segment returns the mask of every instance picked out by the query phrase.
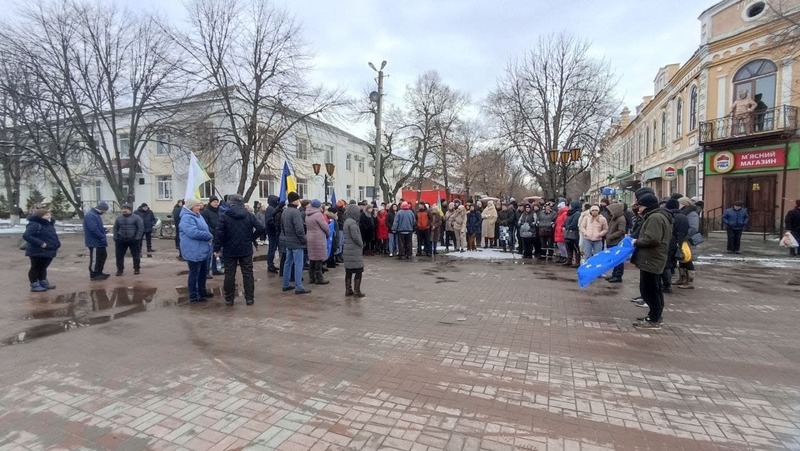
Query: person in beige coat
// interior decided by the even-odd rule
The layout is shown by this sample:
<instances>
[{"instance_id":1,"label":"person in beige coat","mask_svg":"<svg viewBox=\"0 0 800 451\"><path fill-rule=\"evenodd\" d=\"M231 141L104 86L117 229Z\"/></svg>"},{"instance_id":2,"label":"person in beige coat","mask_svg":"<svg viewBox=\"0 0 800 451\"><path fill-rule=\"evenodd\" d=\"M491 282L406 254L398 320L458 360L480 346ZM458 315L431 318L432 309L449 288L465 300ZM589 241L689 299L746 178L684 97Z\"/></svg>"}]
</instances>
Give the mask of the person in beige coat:
<instances>
[{"instance_id":1,"label":"person in beige coat","mask_svg":"<svg viewBox=\"0 0 800 451\"><path fill-rule=\"evenodd\" d=\"M498 214L493 201L489 200L481 215L482 219L482 224L481 235L484 240L484 248L493 247L495 239L495 225L498 218Z\"/></svg>"},{"instance_id":2,"label":"person in beige coat","mask_svg":"<svg viewBox=\"0 0 800 451\"><path fill-rule=\"evenodd\" d=\"M460 252L464 252L466 247L467 241L466 235L467 231L467 213L464 205L459 205L455 212L451 216L450 220L452 229L455 235L455 249Z\"/></svg>"},{"instance_id":3,"label":"person in beige coat","mask_svg":"<svg viewBox=\"0 0 800 451\"><path fill-rule=\"evenodd\" d=\"M581 234L584 239L584 247L585 257L587 260L594 255L602 251L603 247L603 240L608 230L608 222L600 213L600 208L596 205L592 205L589 211L589 216L582 221L580 227Z\"/></svg>"}]
</instances>

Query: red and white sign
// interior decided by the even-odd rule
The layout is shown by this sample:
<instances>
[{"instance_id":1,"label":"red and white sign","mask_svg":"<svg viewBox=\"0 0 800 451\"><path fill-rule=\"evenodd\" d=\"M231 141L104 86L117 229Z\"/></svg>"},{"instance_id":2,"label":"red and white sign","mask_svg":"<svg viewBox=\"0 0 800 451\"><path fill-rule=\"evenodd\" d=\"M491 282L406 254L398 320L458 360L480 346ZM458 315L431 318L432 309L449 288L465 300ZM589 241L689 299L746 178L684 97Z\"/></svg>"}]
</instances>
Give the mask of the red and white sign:
<instances>
[{"instance_id":1,"label":"red and white sign","mask_svg":"<svg viewBox=\"0 0 800 451\"><path fill-rule=\"evenodd\" d=\"M770 149L735 153L734 169L739 170L743 170L763 168L783 167L785 163L785 148Z\"/></svg>"}]
</instances>

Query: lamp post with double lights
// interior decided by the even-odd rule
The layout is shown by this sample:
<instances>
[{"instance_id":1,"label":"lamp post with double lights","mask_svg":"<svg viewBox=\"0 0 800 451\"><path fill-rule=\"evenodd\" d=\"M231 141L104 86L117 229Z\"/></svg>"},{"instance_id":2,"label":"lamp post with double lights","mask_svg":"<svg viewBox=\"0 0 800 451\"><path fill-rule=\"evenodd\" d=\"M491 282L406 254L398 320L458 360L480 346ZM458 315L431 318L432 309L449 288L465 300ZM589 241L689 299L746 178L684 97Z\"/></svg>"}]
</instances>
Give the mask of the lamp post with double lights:
<instances>
[{"instance_id":1,"label":"lamp post with double lights","mask_svg":"<svg viewBox=\"0 0 800 451\"><path fill-rule=\"evenodd\" d=\"M330 163L325 163L325 169L323 191L324 189L324 202L327 203L328 201L328 178L330 177L332 184L333 182L333 176L335 169L335 164L328 162ZM316 163L311 165L316 176L319 176L322 164Z\"/></svg>"},{"instance_id":2,"label":"lamp post with double lights","mask_svg":"<svg viewBox=\"0 0 800 451\"><path fill-rule=\"evenodd\" d=\"M574 148L570 149L561 150L555 149L548 151L548 158L551 164L554 165L560 163L562 170L563 189L562 194L565 199L567 196L567 177L568 169L571 164L580 160L582 152L580 148Z\"/></svg>"}]
</instances>

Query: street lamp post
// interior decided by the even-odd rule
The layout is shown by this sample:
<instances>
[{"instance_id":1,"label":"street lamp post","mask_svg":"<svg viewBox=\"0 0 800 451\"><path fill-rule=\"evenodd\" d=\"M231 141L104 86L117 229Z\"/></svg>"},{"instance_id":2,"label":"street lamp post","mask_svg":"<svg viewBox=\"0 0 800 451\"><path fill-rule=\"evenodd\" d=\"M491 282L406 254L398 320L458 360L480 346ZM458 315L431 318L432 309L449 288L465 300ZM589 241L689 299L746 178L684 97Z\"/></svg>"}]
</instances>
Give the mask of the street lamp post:
<instances>
[{"instance_id":1,"label":"street lamp post","mask_svg":"<svg viewBox=\"0 0 800 451\"><path fill-rule=\"evenodd\" d=\"M568 169L571 164L580 160L581 156L581 148L573 148L571 149L566 149L562 150L554 149L548 151L548 158L551 164L554 165L560 163L562 170L563 189L562 194L565 199L567 196L567 177Z\"/></svg>"},{"instance_id":2,"label":"street lamp post","mask_svg":"<svg viewBox=\"0 0 800 451\"><path fill-rule=\"evenodd\" d=\"M329 162L325 164L325 169L323 190L324 192L324 202L327 203L328 201L328 178L331 177L331 183L333 183L333 176L335 169L335 165ZM311 165L316 176L319 176L321 164L315 163Z\"/></svg>"},{"instance_id":3,"label":"street lamp post","mask_svg":"<svg viewBox=\"0 0 800 451\"><path fill-rule=\"evenodd\" d=\"M381 146L382 120L383 79L384 75L383 70L387 63L384 59L381 64L379 69L374 66L370 61L368 66L378 73L377 81L378 91L372 91L369 95L369 99L376 104L375 125L376 131L375 140L374 177L374 190L373 199L376 203L379 198L382 165L381 164L382 151Z\"/></svg>"}]
</instances>

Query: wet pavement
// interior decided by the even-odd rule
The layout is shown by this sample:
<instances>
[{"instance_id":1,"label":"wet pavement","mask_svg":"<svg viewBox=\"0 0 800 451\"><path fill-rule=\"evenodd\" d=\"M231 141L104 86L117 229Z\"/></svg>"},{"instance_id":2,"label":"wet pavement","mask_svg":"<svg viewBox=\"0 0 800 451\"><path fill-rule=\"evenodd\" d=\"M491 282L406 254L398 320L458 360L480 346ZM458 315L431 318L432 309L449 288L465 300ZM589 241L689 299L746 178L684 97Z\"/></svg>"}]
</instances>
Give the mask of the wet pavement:
<instances>
[{"instance_id":1,"label":"wet pavement","mask_svg":"<svg viewBox=\"0 0 800 451\"><path fill-rule=\"evenodd\" d=\"M281 292L277 276L267 274L263 261L256 263L256 305L246 307L240 295L233 307L225 307L220 295L221 276L208 281L216 296L207 304L187 305L184 286L186 268L167 241L156 241L154 257L143 259L142 272L89 283L80 235L64 235L64 246L48 278L58 288L43 294L29 294L25 277L27 265L23 252L12 250L17 238L0 236L8 263L0 272L0 381L0 449L237 449L248 446L259 449L539 449L800 449L800 337L796 325L800 317L797 286L786 284L800 272L800 258L790 260L776 244L746 240L741 256L728 256L714 237L701 249L695 289L668 295L664 327L661 331L641 332L632 327L632 320L647 313L627 301L637 293L638 275L628 268L622 285L600 281L581 291L573 271L551 263L443 258L406 263L383 257L368 257L361 301L343 296L342 268L325 273L334 283L310 287L314 292L304 296Z\"/></svg>"}]
</instances>

